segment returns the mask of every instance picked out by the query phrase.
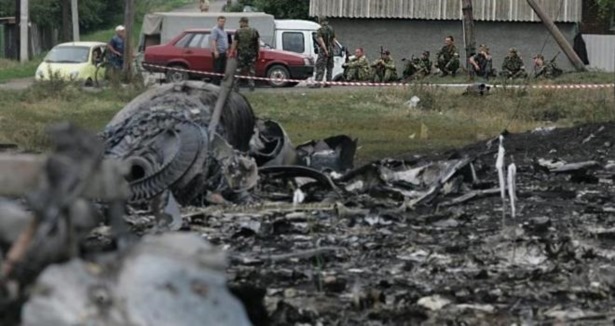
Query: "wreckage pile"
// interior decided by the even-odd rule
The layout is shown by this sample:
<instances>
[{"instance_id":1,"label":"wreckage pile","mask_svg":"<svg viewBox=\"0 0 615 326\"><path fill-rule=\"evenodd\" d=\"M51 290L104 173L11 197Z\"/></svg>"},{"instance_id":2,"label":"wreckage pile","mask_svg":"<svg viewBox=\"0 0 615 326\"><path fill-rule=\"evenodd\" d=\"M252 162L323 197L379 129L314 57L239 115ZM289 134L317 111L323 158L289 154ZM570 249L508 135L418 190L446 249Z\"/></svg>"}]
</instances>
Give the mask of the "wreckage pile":
<instances>
[{"instance_id":1,"label":"wreckage pile","mask_svg":"<svg viewBox=\"0 0 615 326\"><path fill-rule=\"evenodd\" d=\"M101 143L67 127L56 132L57 149L45 166L47 185L28 197L27 210L10 201L0 205L4 217L0 235L7 258L3 263L4 280L0 300L5 325L19 318L26 325L83 323L148 325L163 321L168 324L345 325L482 325L575 322L588 326L614 320L615 252L609 247L615 240L613 194L615 159L612 152L615 124L591 125L568 129L541 129L531 133L503 136L507 163L516 162L516 218L510 215L510 203L502 204L495 162L499 146L497 138L453 151L378 161L356 168L352 167L357 141L342 135L294 147L282 127L274 121L256 119L248 102L237 93L225 100L217 87L189 82L160 88L141 95L118 113L100 135ZM98 183L96 176L111 168L108 162L120 162L125 180L114 180L118 194L109 193L110 182L101 181L96 193L83 183ZM46 253L38 253L42 239L49 244ZM225 110L217 112L222 97ZM101 152L107 160L98 164ZM90 206L87 198L98 199Z\"/></svg>"}]
</instances>

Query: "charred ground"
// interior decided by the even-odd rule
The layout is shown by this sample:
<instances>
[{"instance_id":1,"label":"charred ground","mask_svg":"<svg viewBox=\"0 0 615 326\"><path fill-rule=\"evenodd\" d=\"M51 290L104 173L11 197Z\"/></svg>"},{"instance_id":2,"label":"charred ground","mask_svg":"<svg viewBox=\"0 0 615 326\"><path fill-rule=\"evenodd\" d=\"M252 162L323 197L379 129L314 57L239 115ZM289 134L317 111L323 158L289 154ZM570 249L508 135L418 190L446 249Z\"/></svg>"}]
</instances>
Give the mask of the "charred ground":
<instances>
[{"instance_id":1,"label":"charred ground","mask_svg":"<svg viewBox=\"0 0 615 326\"><path fill-rule=\"evenodd\" d=\"M269 322L279 325L296 323L354 325L407 324L496 325L535 321L550 323L560 320L582 324L608 324L613 318L613 289L615 285L612 244L615 239L614 222L612 144L615 134L615 123L585 125L574 128L506 135L507 162L512 154L518 167L518 216L512 221L509 212L502 226L502 202L497 194L449 206L443 203L451 198L437 197L431 205L407 211L400 208L401 202L374 187L370 194L344 198L339 206L322 209L305 207L252 211L248 208L235 213L191 212L191 229L206 234L209 241L228 248L232 258L229 273L231 286L245 290L252 299L260 292L269 311ZM494 166L497 144L495 140L489 149L485 141L460 149L432 155L406 157L408 165L465 156L473 157L482 188L498 187ZM565 173L552 173L538 163L539 159L564 160L570 163L594 160L599 164L592 169L581 169Z\"/></svg>"}]
</instances>

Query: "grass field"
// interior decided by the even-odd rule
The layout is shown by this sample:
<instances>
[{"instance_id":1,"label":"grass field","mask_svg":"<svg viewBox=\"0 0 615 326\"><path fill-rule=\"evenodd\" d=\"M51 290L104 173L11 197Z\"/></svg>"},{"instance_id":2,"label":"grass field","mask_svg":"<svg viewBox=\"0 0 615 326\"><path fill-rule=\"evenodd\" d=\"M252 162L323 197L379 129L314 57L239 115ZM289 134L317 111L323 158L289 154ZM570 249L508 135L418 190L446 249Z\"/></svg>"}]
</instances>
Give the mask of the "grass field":
<instances>
[{"instance_id":1,"label":"grass field","mask_svg":"<svg viewBox=\"0 0 615 326\"><path fill-rule=\"evenodd\" d=\"M615 119L615 96L613 90L545 91L500 90L484 97L462 96L458 90L415 88L348 90L332 89L307 92L273 93L269 91L251 93L247 95L258 116L274 119L280 122L289 134L294 144L338 134L346 134L359 139L358 159L363 161L395 155L461 146L496 135L504 129L514 132L526 131L541 126L552 125L565 126L586 122L610 121ZM68 120L94 131L99 131L124 104L139 93L138 89L127 88L103 91L99 93L85 93L73 86L61 84L53 85L40 84L22 92L6 91L0 93L0 143L14 143L23 148L35 150L46 150L44 127L50 123ZM405 104L414 94L421 99L421 109L411 109Z\"/></svg>"}]
</instances>

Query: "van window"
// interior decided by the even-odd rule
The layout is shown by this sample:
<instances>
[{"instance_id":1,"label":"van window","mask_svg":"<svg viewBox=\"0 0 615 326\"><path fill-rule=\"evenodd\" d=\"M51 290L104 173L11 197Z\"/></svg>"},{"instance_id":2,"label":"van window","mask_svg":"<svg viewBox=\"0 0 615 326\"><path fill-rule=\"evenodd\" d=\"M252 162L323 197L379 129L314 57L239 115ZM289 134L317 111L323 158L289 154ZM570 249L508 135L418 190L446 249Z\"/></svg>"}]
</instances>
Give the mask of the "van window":
<instances>
[{"instance_id":1,"label":"van window","mask_svg":"<svg viewBox=\"0 0 615 326\"><path fill-rule=\"evenodd\" d=\"M333 50L334 56L342 56L343 54L342 47L337 41L336 43L335 41Z\"/></svg>"},{"instance_id":2,"label":"van window","mask_svg":"<svg viewBox=\"0 0 615 326\"><path fill-rule=\"evenodd\" d=\"M189 33L185 35L180 39L180 40L176 42L175 46L181 48L183 48L187 46L190 41L191 37L192 39L193 34Z\"/></svg>"},{"instance_id":3,"label":"van window","mask_svg":"<svg viewBox=\"0 0 615 326\"><path fill-rule=\"evenodd\" d=\"M304 34L301 32L282 32L282 46L283 50L299 53L305 53L305 45Z\"/></svg>"}]
</instances>

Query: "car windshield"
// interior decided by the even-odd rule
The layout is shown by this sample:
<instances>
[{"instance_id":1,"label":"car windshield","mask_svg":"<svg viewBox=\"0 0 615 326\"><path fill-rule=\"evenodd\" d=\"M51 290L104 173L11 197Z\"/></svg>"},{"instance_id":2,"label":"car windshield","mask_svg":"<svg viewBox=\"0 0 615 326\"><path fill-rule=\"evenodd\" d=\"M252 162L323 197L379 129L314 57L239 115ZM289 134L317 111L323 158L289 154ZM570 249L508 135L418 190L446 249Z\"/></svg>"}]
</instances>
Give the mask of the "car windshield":
<instances>
[{"instance_id":1,"label":"car windshield","mask_svg":"<svg viewBox=\"0 0 615 326\"><path fill-rule=\"evenodd\" d=\"M83 63L88 61L89 53L89 47L72 46L62 46L53 48L45 58L44 62L55 63Z\"/></svg>"}]
</instances>

